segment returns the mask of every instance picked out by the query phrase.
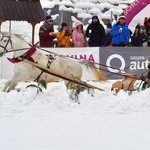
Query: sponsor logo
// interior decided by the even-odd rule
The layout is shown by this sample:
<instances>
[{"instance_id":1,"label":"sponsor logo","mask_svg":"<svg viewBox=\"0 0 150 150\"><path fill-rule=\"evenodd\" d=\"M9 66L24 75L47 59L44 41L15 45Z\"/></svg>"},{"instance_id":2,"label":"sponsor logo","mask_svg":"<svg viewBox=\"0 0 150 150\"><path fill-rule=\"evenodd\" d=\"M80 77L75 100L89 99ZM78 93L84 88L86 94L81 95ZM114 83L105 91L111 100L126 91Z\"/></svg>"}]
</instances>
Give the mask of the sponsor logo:
<instances>
[{"instance_id":1,"label":"sponsor logo","mask_svg":"<svg viewBox=\"0 0 150 150\"><path fill-rule=\"evenodd\" d=\"M94 56L91 54L89 55L85 54L81 55L82 54L78 55L67 55L67 56L75 59L86 60L93 62L95 62Z\"/></svg>"},{"instance_id":2,"label":"sponsor logo","mask_svg":"<svg viewBox=\"0 0 150 150\"><path fill-rule=\"evenodd\" d=\"M112 54L114 55L110 55L107 60L106 62L106 66L110 66L107 68L110 72L117 73L120 71L121 73L125 73L124 68L125 70L125 61L123 57L121 55L117 54ZM118 69L114 69L116 68L111 67L111 61L114 59L116 59L120 60L121 64L120 68Z\"/></svg>"},{"instance_id":3,"label":"sponsor logo","mask_svg":"<svg viewBox=\"0 0 150 150\"><path fill-rule=\"evenodd\" d=\"M108 66L107 68L110 72L117 73L122 72L120 73L125 73L126 64L125 60L121 55L117 54L113 54L111 55L110 55L106 61L106 66ZM129 66L129 70L133 70L131 71L137 70L141 70L147 68L148 64L150 63L150 61L143 56L130 56ZM119 60L121 64L119 68L118 69L116 68L111 67L111 62L114 60L112 59L117 59Z\"/></svg>"},{"instance_id":4,"label":"sponsor logo","mask_svg":"<svg viewBox=\"0 0 150 150\"><path fill-rule=\"evenodd\" d=\"M131 59L130 66L130 70L139 70L147 68L148 65L150 61L143 56L130 56L130 61Z\"/></svg>"}]
</instances>

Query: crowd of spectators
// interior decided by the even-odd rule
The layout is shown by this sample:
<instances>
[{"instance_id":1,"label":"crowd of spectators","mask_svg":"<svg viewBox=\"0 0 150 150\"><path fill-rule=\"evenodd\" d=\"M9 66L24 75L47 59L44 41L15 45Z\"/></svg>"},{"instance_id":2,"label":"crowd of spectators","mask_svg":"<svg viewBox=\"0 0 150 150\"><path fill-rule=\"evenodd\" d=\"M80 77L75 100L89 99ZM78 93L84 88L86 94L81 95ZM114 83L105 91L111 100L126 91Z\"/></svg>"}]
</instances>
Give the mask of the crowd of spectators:
<instances>
[{"instance_id":1,"label":"crowd of spectators","mask_svg":"<svg viewBox=\"0 0 150 150\"><path fill-rule=\"evenodd\" d=\"M97 15L94 15L91 22L84 31L83 24L83 23L79 21L75 22L74 28L71 30L69 30L67 23L63 22L62 21L61 26L58 32L54 32L54 29L53 20L51 16L47 16L45 21L39 30L39 42L41 47L101 47L105 46L107 47L111 46L116 47L120 46L123 47L129 46L142 47L146 47L150 46L150 18L145 17L142 25L138 24L135 27L135 31L134 29L133 34L126 23L126 19L125 16L119 16L117 23L113 25L109 22L108 22L106 26L107 27L105 30L103 25L101 24L99 19ZM54 39L58 40L56 45L54 45Z\"/></svg>"}]
</instances>

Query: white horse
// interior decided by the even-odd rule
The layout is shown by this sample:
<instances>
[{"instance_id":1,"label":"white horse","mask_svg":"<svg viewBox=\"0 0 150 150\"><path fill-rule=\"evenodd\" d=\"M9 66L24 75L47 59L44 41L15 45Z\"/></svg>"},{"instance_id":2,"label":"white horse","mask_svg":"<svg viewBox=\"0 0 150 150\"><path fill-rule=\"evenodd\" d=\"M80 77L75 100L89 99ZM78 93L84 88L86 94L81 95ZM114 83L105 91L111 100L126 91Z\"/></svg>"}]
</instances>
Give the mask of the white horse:
<instances>
[{"instance_id":1,"label":"white horse","mask_svg":"<svg viewBox=\"0 0 150 150\"><path fill-rule=\"evenodd\" d=\"M32 56L29 56L30 60L33 60L39 64L40 64L46 67L47 67L49 63L50 66L48 66L54 70L60 71L58 72L68 78L75 78L80 80L83 72L82 68L81 63L78 62L74 60L72 60L68 58L64 58L59 56L55 56L53 60L50 60L48 56L47 56L39 50L35 50L37 51L33 52ZM7 92L14 89L19 82L31 81L35 81L35 79L43 80L47 83L57 81L61 78L45 73L41 73L41 70L24 61L20 62L15 64L14 69L14 74L11 80L8 81L5 86L3 90L5 92ZM30 53L32 51L30 46L23 37L22 35L9 33L10 32L4 32L1 37L0 40L0 49L4 49L5 53L12 51L13 53L13 57L16 58L24 58L21 56L24 56L29 52ZM93 73L98 80L104 80L106 79L104 74L98 69L91 67L93 72ZM65 80L64 79L66 87L67 86L69 81ZM71 84L71 87L68 88L72 88L76 85L75 84ZM30 52L29 51L29 50L30 48Z\"/></svg>"}]
</instances>

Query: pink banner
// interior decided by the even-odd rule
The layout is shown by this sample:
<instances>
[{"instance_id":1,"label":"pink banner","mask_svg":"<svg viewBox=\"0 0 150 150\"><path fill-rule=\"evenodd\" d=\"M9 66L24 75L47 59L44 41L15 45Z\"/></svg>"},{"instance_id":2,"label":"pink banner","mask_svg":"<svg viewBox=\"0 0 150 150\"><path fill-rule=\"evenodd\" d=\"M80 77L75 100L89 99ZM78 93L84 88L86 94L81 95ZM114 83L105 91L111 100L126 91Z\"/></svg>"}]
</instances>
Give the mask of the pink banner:
<instances>
[{"instance_id":1,"label":"pink banner","mask_svg":"<svg viewBox=\"0 0 150 150\"><path fill-rule=\"evenodd\" d=\"M131 5L124 10L124 14L126 17L126 23L128 24L132 21L133 17L137 14L145 7L149 4L150 4L150 0L135 0Z\"/></svg>"}]
</instances>

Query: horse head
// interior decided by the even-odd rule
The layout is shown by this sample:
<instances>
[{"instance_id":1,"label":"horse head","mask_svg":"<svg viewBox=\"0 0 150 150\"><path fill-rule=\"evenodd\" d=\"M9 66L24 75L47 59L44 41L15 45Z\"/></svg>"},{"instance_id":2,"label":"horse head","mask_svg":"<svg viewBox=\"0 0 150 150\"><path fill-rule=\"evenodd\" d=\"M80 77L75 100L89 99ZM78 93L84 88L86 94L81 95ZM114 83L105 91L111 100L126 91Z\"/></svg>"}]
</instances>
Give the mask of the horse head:
<instances>
[{"instance_id":1,"label":"horse head","mask_svg":"<svg viewBox=\"0 0 150 150\"><path fill-rule=\"evenodd\" d=\"M25 36L22 34L14 34L10 32L1 32L0 35L0 49L1 53L13 52L14 57L17 57L25 53L25 51L29 50L30 46L31 47L30 43L26 41Z\"/></svg>"}]
</instances>

